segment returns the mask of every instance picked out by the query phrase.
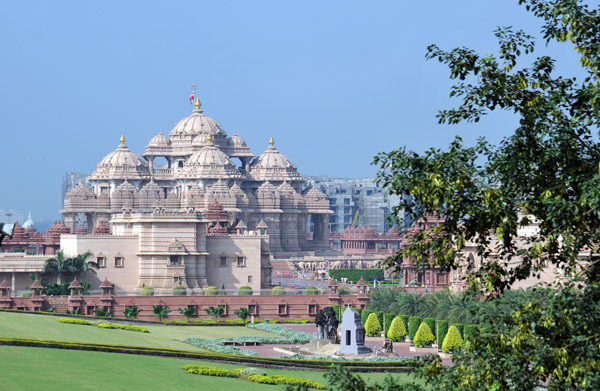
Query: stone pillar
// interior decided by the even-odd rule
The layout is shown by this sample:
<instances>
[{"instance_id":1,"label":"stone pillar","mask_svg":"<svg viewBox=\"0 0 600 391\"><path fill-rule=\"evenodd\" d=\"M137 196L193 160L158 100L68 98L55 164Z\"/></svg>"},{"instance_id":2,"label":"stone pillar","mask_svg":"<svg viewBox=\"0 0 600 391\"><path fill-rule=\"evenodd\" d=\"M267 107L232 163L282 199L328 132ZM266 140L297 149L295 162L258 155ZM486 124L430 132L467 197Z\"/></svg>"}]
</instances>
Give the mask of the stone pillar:
<instances>
[{"instance_id":1,"label":"stone pillar","mask_svg":"<svg viewBox=\"0 0 600 391\"><path fill-rule=\"evenodd\" d=\"M149 164L149 170L152 175L154 173L153 168L153 163L154 157L152 156L148 156L150 157L147 157Z\"/></svg>"},{"instance_id":2,"label":"stone pillar","mask_svg":"<svg viewBox=\"0 0 600 391\"><path fill-rule=\"evenodd\" d=\"M14 295L15 295L16 289L16 272L12 272L11 275L11 294Z\"/></svg>"},{"instance_id":3,"label":"stone pillar","mask_svg":"<svg viewBox=\"0 0 600 391\"><path fill-rule=\"evenodd\" d=\"M72 213L66 213L64 214L65 220L65 225L71 229L71 232L74 232L75 228L75 220L76 214Z\"/></svg>"}]
</instances>

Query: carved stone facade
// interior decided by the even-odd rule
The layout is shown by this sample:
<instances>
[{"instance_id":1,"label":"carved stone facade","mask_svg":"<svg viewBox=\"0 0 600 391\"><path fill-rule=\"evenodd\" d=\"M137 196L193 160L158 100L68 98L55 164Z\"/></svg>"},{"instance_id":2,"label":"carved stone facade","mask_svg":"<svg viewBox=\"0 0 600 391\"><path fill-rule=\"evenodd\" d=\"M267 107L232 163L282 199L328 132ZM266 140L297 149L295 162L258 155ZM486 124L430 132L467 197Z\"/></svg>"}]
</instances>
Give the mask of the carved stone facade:
<instances>
[{"instance_id":1,"label":"carved stone facade","mask_svg":"<svg viewBox=\"0 0 600 391\"><path fill-rule=\"evenodd\" d=\"M321 191L311 186L303 188L304 179L289 159L275 148L273 138L264 154L254 157L244 140L235 133L230 138L217 122L204 114L200 103L198 99L191 115L179 121L167 136L160 133L151 139L142 157L128 149L123 136L119 146L99 162L96 169L88 178L91 187L81 184L66 195L63 211L66 225L75 233L76 215L84 215L87 221L87 231L92 232L96 227L108 224L113 214L128 211L135 213L149 213L158 209L181 213L192 209L206 214L209 206L216 201L222 206L230 226L245 225L247 230L257 230L260 223L264 224L270 239L270 250L276 257L294 256L330 251L328 240L328 228L329 202ZM310 216L314 224L314 236L308 241L307 226ZM164 167L158 164L159 160L165 161Z\"/></svg>"}]
</instances>

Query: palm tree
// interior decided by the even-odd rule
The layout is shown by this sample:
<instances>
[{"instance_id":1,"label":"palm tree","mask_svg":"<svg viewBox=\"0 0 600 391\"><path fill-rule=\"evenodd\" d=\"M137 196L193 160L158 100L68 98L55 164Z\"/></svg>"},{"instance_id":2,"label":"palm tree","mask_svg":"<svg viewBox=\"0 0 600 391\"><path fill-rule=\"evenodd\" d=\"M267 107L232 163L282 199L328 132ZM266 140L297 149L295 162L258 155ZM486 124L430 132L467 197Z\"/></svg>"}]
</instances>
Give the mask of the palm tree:
<instances>
[{"instance_id":1,"label":"palm tree","mask_svg":"<svg viewBox=\"0 0 600 391\"><path fill-rule=\"evenodd\" d=\"M124 315L129 319L135 319L137 316L142 310L143 309L138 309L138 307L136 306L126 306L124 310Z\"/></svg>"},{"instance_id":2,"label":"palm tree","mask_svg":"<svg viewBox=\"0 0 600 391\"><path fill-rule=\"evenodd\" d=\"M98 269L99 266L98 263L88 259L94 255L88 251L78 255L74 258L71 259L72 268L74 272L80 273L80 277L86 272L90 272L91 274L96 275L96 271L93 269Z\"/></svg>"},{"instance_id":3,"label":"palm tree","mask_svg":"<svg viewBox=\"0 0 600 391\"><path fill-rule=\"evenodd\" d=\"M57 252L55 257L46 261L43 267L42 272L47 273L55 273L57 276L57 283L59 286L62 282L62 274L66 272L73 272L72 258L65 258L63 250Z\"/></svg>"},{"instance_id":4,"label":"palm tree","mask_svg":"<svg viewBox=\"0 0 600 391\"><path fill-rule=\"evenodd\" d=\"M163 318L167 317L170 311L169 307L165 305L159 305L152 305L154 315L160 320L158 321L162 321Z\"/></svg>"},{"instance_id":5,"label":"palm tree","mask_svg":"<svg viewBox=\"0 0 600 391\"><path fill-rule=\"evenodd\" d=\"M187 307L179 309L180 313L187 318L188 323L190 322L190 318L197 315L197 307L195 306L187 306Z\"/></svg>"},{"instance_id":6,"label":"palm tree","mask_svg":"<svg viewBox=\"0 0 600 391\"><path fill-rule=\"evenodd\" d=\"M250 311L246 308L242 307L237 310L234 311L235 315L236 315L241 319L242 319L245 324L246 319L250 316Z\"/></svg>"},{"instance_id":7,"label":"palm tree","mask_svg":"<svg viewBox=\"0 0 600 391\"><path fill-rule=\"evenodd\" d=\"M206 312L210 315L211 315L215 317L215 323L218 321L223 314L224 312L224 308L223 306L213 307L212 306L208 308L207 307Z\"/></svg>"}]
</instances>

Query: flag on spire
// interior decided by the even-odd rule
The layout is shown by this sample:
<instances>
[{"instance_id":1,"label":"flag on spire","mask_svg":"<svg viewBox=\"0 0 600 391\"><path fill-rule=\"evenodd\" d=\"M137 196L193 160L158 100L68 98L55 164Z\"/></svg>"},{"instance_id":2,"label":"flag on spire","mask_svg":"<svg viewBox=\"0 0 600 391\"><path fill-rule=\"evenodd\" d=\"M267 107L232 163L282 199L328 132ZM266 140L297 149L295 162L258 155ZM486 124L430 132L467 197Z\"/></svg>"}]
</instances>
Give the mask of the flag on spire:
<instances>
[{"instance_id":1,"label":"flag on spire","mask_svg":"<svg viewBox=\"0 0 600 391\"><path fill-rule=\"evenodd\" d=\"M195 90L193 90L192 95L191 93L189 100L190 98L190 104L193 104L195 97Z\"/></svg>"}]
</instances>

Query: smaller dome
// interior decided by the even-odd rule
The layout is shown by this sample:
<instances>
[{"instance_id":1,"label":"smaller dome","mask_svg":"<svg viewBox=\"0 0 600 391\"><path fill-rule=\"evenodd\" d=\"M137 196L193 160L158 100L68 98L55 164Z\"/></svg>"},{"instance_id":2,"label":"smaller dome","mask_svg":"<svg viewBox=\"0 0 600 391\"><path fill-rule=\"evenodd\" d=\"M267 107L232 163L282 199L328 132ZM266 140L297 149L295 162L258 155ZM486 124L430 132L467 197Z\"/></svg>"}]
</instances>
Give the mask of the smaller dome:
<instances>
[{"instance_id":1,"label":"smaller dome","mask_svg":"<svg viewBox=\"0 0 600 391\"><path fill-rule=\"evenodd\" d=\"M207 141L203 145L201 149L196 152L184 163L184 168L180 176L187 178L210 178L233 177L237 177L241 176L237 170L236 166L224 152L219 149L213 144L211 135L207 135Z\"/></svg>"},{"instance_id":2,"label":"smaller dome","mask_svg":"<svg viewBox=\"0 0 600 391\"><path fill-rule=\"evenodd\" d=\"M302 180L301 176L297 171L296 166L284 155L275 148L273 138L271 138L269 142L269 146L266 151L253 160L250 165L250 172L253 177L258 180L271 180L275 181L294 180Z\"/></svg>"},{"instance_id":3,"label":"smaller dome","mask_svg":"<svg viewBox=\"0 0 600 391\"><path fill-rule=\"evenodd\" d=\"M237 148L247 147L247 145L245 141L234 132L234 133L228 140L228 144L230 147Z\"/></svg>"},{"instance_id":4,"label":"smaller dome","mask_svg":"<svg viewBox=\"0 0 600 391\"><path fill-rule=\"evenodd\" d=\"M167 147L171 146L171 142L170 139L163 134L162 131L159 131L159 134L153 137L150 141L149 146L160 147Z\"/></svg>"},{"instance_id":5,"label":"smaller dome","mask_svg":"<svg viewBox=\"0 0 600 391\"><path fill-rule=\"evenodd\" d=\"M195 137L192 142L192 146L201 147L205 146L207 144L208 140L208 135L203 133Z\"/></svg>"},{"instance_id":6,"label":"smaller dome","mask_svg":"<svg viewBox=\"0 0 600 391\"><path fill-rule=\"evenodd\" d=\"M89 176L89 180L131 179L143 179L149 177L150 174L148 166L140 156L129 150L125 143L125 139L122 134L120 144L116 150L106 155L97 165L97 169Z\"/></svg>"}]
</instances>

